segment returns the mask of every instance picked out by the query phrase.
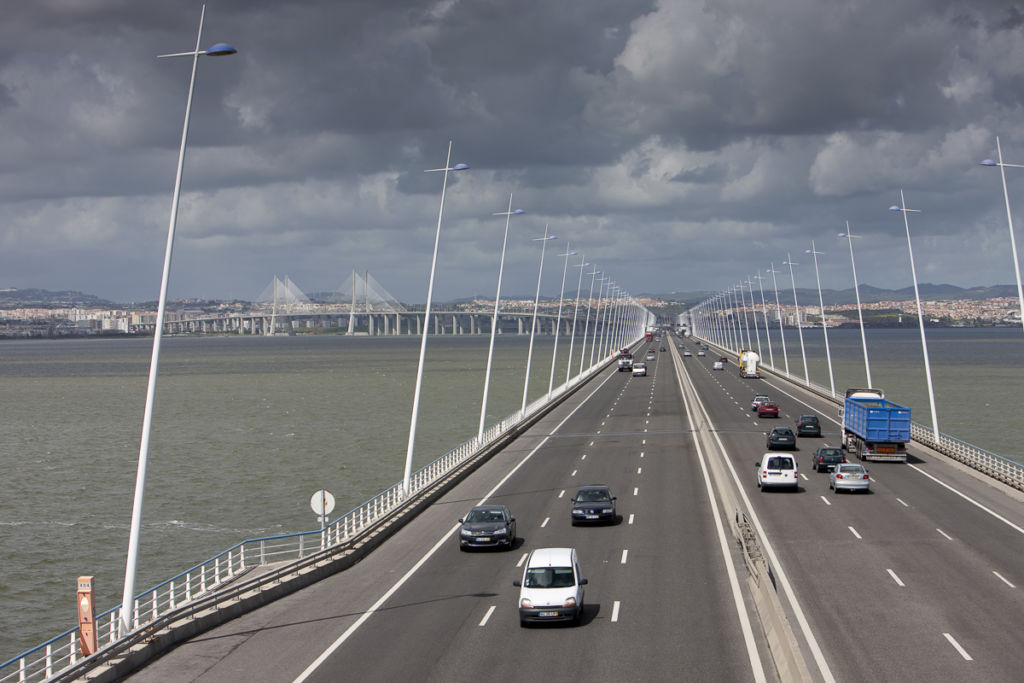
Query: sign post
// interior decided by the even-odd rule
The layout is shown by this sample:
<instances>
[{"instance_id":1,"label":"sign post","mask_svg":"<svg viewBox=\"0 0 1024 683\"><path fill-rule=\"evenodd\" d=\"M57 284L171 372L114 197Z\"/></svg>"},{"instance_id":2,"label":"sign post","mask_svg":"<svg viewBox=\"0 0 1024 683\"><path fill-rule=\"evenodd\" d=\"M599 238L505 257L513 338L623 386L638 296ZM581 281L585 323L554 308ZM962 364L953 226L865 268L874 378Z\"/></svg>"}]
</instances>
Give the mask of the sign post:
<instances>
[{"instance_id":1,"label":"sign post","mask_svg":"<svg viewBox=\"0 0 1024 683\"><path fill-rule=\"evenodd\" d=\"M313 494L310 500L311 509L318 515L318 520L321 525L321 550L326 549L326 539L325 528L328 520L328 516L333 510L335 506L335 498L331 493L322 489Z\"/></svg>"},{"instance_id":2,"label":"sign post","mask_svg":"<svg viewBox=\"0 0 1024 683\"><path fill-rule=\"evenodd\" d=\"M97 651L97 635L95 627L93 584L94 576L79 576L77 580L77 599L79 622L79 644L82 655L88 657Z\"/></svg>"}]
</instances>

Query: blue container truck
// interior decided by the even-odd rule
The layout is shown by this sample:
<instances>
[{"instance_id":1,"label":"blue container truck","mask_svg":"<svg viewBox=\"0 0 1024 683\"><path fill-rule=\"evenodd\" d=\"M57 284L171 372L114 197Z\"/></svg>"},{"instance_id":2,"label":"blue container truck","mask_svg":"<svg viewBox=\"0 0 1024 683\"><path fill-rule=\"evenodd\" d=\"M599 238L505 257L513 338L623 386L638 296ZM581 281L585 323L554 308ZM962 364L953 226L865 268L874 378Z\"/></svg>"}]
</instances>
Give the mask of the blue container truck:
<instances>
[{"instance_id":1,"label":"blue container truck","mask_svg":"<svg viewBox=\"0 0 1024 683\"><path fill-rule=\"evenodd\" d=\"M911 409L885 399L883 391L878 389L847 389L843 408L840 412L843 429L843 447L862 460L893 461L906 462L906 443L910 441Z\"/></svg>"}]
</instances>

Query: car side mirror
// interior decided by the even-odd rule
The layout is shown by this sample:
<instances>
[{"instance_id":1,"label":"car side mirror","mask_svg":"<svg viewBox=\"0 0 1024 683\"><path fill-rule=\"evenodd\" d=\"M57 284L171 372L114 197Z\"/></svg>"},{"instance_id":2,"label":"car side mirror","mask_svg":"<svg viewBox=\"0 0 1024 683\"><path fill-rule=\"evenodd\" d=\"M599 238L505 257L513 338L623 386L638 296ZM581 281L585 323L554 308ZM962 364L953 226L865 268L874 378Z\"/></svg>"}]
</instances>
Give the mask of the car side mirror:
<instances>
[{"instance_id":1,"label":"car side mirror","mask_svg":"<svg viewBox=\"0 0 1024 683\"><path fill-rule=\"evenodd\" d=\"M521 587L521 581L519 580L514 580L511 584L515 587Z\"/></svg>"},{"instance_id":2,"label":"car side mirror","mask_svg":"<svg viewBox=\"0 0 1024 683\"><path fill-rule=\"evenodd\" d=\"M461 524L465 523L463 518L459 518L458 521Z\"/></svg>"},{"instance_id":3,"label":"car side mirror","mask_svg":"<svg viewBox=\"0 0 1024 683\"><path fill-rule=\"evenodd\" d=\"M572 498L570 499L572 503L576 503L577 501L577 499L576 498Z\"/></svg>"},{"instance_id":4,"label":"car side mirror","mask_svg":"<svg viewBox=\"0 0 1024 683\"><path fill-rule=\"evenodd\" d=\"M757 461L755 461L755 467L760 467L761 463L761 461L759 460Z\"/></svg>"},{"instance_id":5,"label":"car side mirror","mask_svg":"<svg viewBox=\"0 0 1024 683\"><path fill-rule=\"evenodd\" d=\"M515 517L511 517L510 520L510 522L515 522L516 520L516 518Z\"/></svg>"},{"instance_id":6,"label":"car side mirror","mask_svg":"<svg viewBox=\"0 0 1024 683\"><path fill-rule=\"evenodd\" d=\"M579 581L579 585L586 585L588 584L588 580L585 578L581 578Z\"/></svg>"}]
</instances>

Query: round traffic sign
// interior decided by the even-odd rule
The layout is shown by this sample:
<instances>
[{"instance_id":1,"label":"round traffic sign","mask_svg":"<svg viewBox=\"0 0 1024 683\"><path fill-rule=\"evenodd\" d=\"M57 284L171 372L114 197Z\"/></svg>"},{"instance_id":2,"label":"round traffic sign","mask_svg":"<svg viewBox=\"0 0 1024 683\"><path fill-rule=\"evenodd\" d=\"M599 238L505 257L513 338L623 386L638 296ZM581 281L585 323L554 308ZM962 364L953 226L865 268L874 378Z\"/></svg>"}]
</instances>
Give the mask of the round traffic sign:
<instances>
[{"instance_id":1,"label":"round traffic sign","mask_svg":"<svg viewBox=\"0 0 1024 683\"><path fill-rule=\"evenodd\" d=\"M335 506L335 498L331 493L325 490L321 490L314 493L309 501L313 512L319 515L327 515L331 513Z\"/></svg>"}]
</instances>

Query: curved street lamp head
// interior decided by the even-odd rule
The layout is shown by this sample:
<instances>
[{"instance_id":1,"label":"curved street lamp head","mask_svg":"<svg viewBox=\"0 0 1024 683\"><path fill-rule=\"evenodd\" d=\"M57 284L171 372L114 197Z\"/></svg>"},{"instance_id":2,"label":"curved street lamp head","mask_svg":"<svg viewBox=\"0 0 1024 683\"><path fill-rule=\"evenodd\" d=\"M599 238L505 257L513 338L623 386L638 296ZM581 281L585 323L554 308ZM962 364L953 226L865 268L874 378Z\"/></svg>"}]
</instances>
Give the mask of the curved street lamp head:
<instances>
[{"instance_id":1,"label":"curved street lamp head","mask_svg":"<svg viewBox=\"0 0 1024 683\"><path fill-rule=\"evenodd\" d=\"M991 159L985 159L980 162L979 161L979 165L988 166L998 166L999 164L993 160Z\"/></svg>"},{"instance_id":2,"label":"curved street lamp head","mask_svg":"<svg viewBox=\"0 0 1024 683\"><path fill-rule=\"evenodd\" d=\"M236 54L237 50L229 44L225 43L217 43L206 50L204 54L208 56L222 56Z\"/></svg>"},{"instance_id":3,"label":"curved street lamp head","mask_svg":"<svg viewBox=\"0 0 1024 683\"><path fill-rule=\"evenodd\" d=\"M496 216L501 215L507 215L505 216L525 214L525 210L519 209L514 209L516 210L501 212L496 212L492 214ZM542 239L544 238L539 238Z\"/></svg>"},{"instance_id":4,"label":"curved street lamp head","mask_svg":"<svg viewBox=\"0 0 1024 683\"><path fill-rule=\"evenodd\" d=\"M550 240L557 239L557 235L551 235L544 237L532 238L532 241L546 241Z\"/></svg>"},{"instance_id":5,"label":"curved street lamp head","mask_svg":"<svg viewBox=\"0 0 1024 683\"><path fill-rule=\"evenodd\" d=\"M456 171L460 171L465 170L470 168L468 164L462 163L458 163L453 166L443 168L427 169L423 172L435 172Z\"/></svg>"}]
</instances>

